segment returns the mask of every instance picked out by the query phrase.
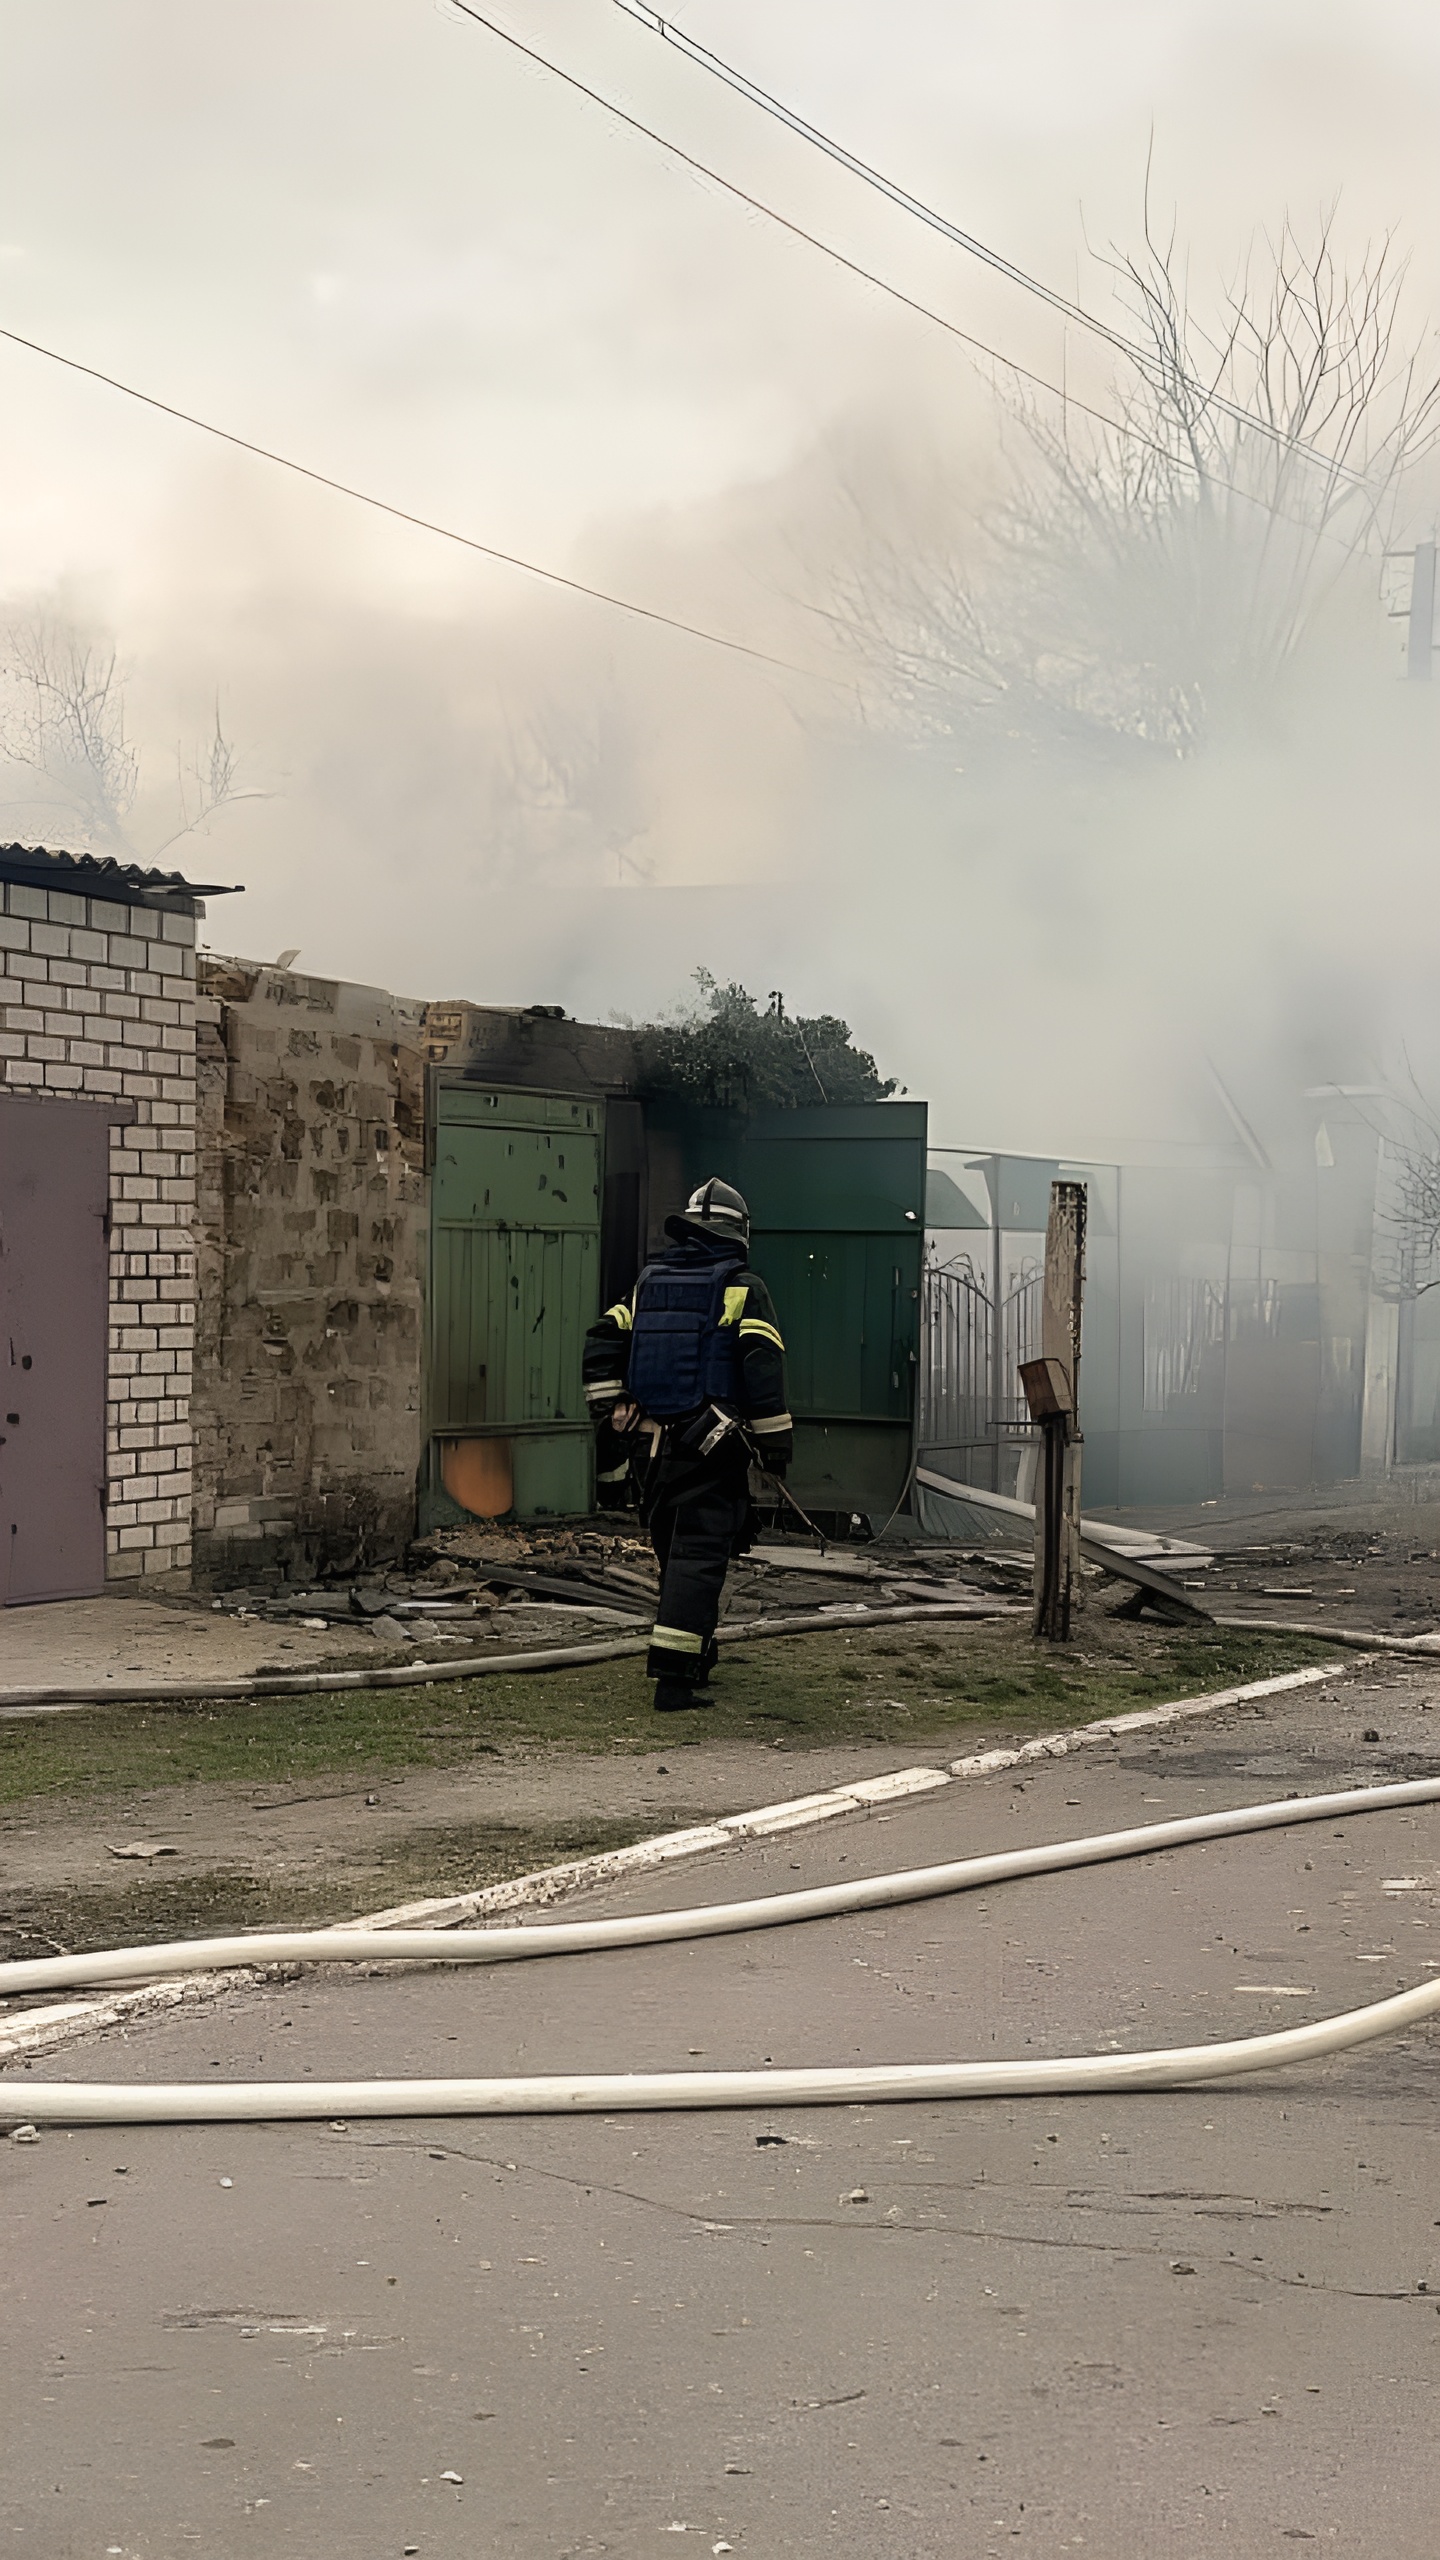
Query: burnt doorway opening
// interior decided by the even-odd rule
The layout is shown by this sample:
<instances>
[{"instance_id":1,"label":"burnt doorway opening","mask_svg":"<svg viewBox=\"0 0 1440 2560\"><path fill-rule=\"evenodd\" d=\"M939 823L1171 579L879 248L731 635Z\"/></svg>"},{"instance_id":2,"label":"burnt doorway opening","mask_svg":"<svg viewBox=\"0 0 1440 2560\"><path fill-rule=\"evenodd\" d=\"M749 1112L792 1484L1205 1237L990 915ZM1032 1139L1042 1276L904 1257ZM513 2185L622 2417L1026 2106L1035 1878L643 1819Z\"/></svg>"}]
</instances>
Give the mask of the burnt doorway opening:
<instances>
[{"instance_id":1,"label":"burnt doorway opening","mask_svg":"<svg viewBox=\"0 0 1440 2560\"><path fill-rule=\"evenodd\" d=\"M0 1098L0 1606L98 1594L105 1582L106 1399L108 1302L109 1110L94 1104Z\"/></svg>"}]
</instances>

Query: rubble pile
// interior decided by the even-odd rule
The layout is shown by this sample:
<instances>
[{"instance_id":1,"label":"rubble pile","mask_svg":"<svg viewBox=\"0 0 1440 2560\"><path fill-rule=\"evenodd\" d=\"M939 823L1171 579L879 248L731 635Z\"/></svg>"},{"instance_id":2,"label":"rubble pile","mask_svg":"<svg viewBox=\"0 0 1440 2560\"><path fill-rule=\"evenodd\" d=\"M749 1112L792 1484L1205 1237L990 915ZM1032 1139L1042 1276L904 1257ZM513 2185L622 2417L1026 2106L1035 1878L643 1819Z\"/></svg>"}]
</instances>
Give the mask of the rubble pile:
<instances>
[{"instance_id":1,"label":"rubble pile","mask_svg":"<svg viewBox=\"0 0 1440 2560\"><path fill-rule=\"evenodd\" d=\"M372 1636L377 1644L433 1659L453 1646L568 1644L610 1634L629 1635L649 1624L658 1592L658 1572L648 1543L633 1534L537 1525L497 1528L478 1525L434 1533L411 1546L404 1567L299 1587L275 1582L231 1589L210 1598L210 1610L244 1620ZM1014 1560L952 1548L817 1552L807 1541L769 1540L736 1563L727 1588L724 1618L731 1622L800 1613L965 1598L1015 1590Z\"/></svg>"},{"instance_id":2,"label":"rubble pile","mask_svg":"<svg viewBox=\"0 0 1440 2560\"><path fill-rule=\"evenodd\" d=\"M1297 1604L1306 1619L1364 1625L1400 1634L1427 1631L1435 1626L1440 1587L1440 1555L1403 1515L1381 1527L1303 1525L1295 1536L1274 1535L1217 1543L1210 1589L1223 1609L1236 1598L1244 1608L1274 1615L1276 1603Z\"/></svg>"}]
</instances>

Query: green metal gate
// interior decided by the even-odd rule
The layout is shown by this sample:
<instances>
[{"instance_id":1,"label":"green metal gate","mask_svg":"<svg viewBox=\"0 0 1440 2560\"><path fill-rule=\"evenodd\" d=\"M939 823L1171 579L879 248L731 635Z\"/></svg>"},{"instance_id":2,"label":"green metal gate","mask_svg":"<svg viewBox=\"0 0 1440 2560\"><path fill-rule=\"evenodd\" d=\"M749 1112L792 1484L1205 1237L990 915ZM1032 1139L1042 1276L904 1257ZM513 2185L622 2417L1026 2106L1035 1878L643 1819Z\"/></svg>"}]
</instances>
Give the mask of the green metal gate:
<instances>
[{"instance_id":1,"label":"green metal gate","mask_svg":"<svg viewBox=\"0 0 1440 2560\"><path fill-rule=\"evenodd\" d=\"M585 1330L599 1312L605 1106L602 1100L440 1081L436 1086L431 1221L429 1428L434 1459L430 1477L472 1514L540 1517L584 1513L592 1503L592 1438L582 1395L581 1359ZM806 1507L886 1516L903 1495L910 1465L918 1362L926 1148L926 1106L906 1102L765 1112L743 1125L727 1114L647 1107L647 1119L671 1135L675 1176L725 1175L746 1192L755 1222L751 1262L772 1289L787 1344L790 1401L797 1425L793 1486Z\"/></svg>"},{"instance_id":2,"label":"green metal gate","mask_svg":"<svg viewBox=\"0 0 1440 2560\"><path fill-rule=\"evenodd\" d=\"M927 1132L927 1105L909 1101L765 1111L743 1124L720 1112L681 1109L656 1115L671 1130L689 1182L713 1173L738 1183L749 1201L753 1226L750 1262L772 1291L787 1349L787 1383L797 1434L790 1484L806 1508L886 1517L903 1497L911 1463L919 1354Z\"/></svg>"},{"instance_id":3,"label":"green metal gate","mask_svg":"<svg viewBox=\"0 0 1440 2560\"><path fill-rule=\"evenodd\" d=\"M787 1346L788 1392L797 1427L791 1485L806 1508L886 1516L902 1498L910 1466L918 1364L927 1116L923 1102L797 1109L758 1115L741 1141L736 1171L753 1213L752 1263L772 1291Z\"/></svg>"},{"instance_id":4,"label":"green metal gate","mask_svg":"<svg viewBox=\"0 0 1440 2560\"><path fill-rule=\"evenodd\" d=\"M440 1480L466 1508L495 1516L512 1507L522 1518L584 1513L592 1506L592 1437L582 1393L581 1358L584 1334L598 1313L604 1103L597 1100L440 1082L436 1090L431 1235L429 1424Z\"/></svg>"}]
</instances>

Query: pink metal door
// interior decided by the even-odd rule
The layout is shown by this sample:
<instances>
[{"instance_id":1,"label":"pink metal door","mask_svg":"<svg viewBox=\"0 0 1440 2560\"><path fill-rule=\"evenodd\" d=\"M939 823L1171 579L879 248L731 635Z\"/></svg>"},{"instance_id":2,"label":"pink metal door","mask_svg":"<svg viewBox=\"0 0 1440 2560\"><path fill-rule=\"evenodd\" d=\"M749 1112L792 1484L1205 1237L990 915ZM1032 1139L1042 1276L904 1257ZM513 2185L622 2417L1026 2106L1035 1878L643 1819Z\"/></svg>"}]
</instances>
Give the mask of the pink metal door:
<instances>
[{"instance_id":1,"label":"pink metal door","mask_svg":"<svg viewBox=\"0 0 1440 2560\"><path fill-rule=\"evenodd\" d=\"M104 1495L108 1248L108 1116L95 1105L0 1098L0 1605L88 1595L101 1591L105 1573Z\"/></svg>"}]
</instances>

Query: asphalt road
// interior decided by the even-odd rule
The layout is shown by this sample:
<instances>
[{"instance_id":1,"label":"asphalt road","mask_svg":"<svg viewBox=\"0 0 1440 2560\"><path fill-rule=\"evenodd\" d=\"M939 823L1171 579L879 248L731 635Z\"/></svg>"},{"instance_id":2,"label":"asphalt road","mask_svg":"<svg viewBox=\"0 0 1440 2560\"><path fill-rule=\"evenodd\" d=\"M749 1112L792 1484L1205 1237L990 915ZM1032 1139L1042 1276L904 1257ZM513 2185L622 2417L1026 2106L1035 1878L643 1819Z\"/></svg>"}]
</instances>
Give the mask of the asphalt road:
<instances>
[{"instance_id":1,"label":"asphalt road","mask_svg":"<svg viewBox=\"0 0 1440 2560\"><path fill-rule=\"evenodd\" d=\"M0 2531L29 2560L273 2555L273 2560L542 2560L671 2552L938 2560L1010 2552L1133 2560L1196 2550L1431 2560L1440 2544L1440 2032L1278 2076L1177 2095L699 2116L46 2133L33 2146L0 2145L6 2303ZM1440 1809L1295 1830L810 1928L475 1975L329 1978L237 1996L37 2063L43 2077L337 2076L898 2059L1197 2041L1360 2005L1440 1963ZM1440 1770L1440 1716L1418 1675L1315 1692L918 1800L890 1814L723 1854L589 1904L611 1910L724 1897L1301 1791Z\"/></svg>"}]
</instances>

